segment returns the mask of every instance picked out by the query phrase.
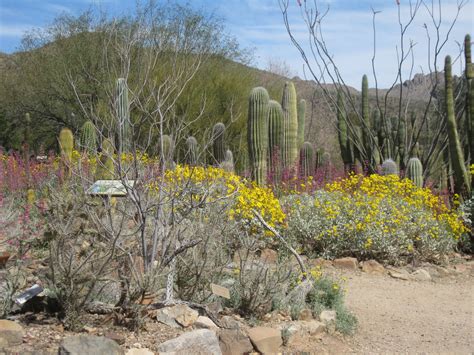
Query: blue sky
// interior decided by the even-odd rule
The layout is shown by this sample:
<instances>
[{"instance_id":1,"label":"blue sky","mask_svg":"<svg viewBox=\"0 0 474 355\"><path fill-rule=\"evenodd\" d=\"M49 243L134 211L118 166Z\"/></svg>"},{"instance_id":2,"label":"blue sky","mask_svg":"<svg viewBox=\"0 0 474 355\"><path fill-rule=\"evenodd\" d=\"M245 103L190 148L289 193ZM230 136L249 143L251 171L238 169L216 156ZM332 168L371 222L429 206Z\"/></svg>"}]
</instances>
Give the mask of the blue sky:
<instances>
[{"instance_id":1,"label":"blue sky","mask_svg":"<svg viewBox=\"0 0 474 355\"><path fill-rule=\"evenodd\" d=\"M397 11L396 0L318 0L321 7L330 6L330 10L324 22L323 33L329 49L348 84L356 87L360 87L360 78L365 73L369 74L369 82L373 84L371 73L371 59L373 46L372 19L371 7L382 12L377 17L377 57L376 66L380 86L386 87L395 79L396 49L398 42ZM284 26L278 0L194 0L189 2L194 6L214 13L223 18L229 33L235 36L243 47L255 48L254 64L261 68L266 68L269 61L284 61L291 69L291 74L303 77L304 73L301 56L291 43ZM22 35L25 31L47 25L59 14L63 12L77 14L91 6L106 10L115 15L126 13L135 7L135 0L0 0L0 51L10 53L19 48ZM416 43L414 54L414 72L428 72L426 36L423 23L431 24L426 9L422 6L407 36ZM461 42L466 33L474 34L474 0L470 0L464 8L445 48L441 53L441 59L448 53L455 57L460 52L456 41ZM308 36L299 12L297 0L290 0L290 22L296 38L307 48ZM457 0L441 0L443 17L441 33L447 32L449 22L455 14ZM402 15L407 13L409 0L401 0ZM410 65L404 71L407 79ZM433 0L424 0L428 5Z\"/></svg>"}]
</instances>

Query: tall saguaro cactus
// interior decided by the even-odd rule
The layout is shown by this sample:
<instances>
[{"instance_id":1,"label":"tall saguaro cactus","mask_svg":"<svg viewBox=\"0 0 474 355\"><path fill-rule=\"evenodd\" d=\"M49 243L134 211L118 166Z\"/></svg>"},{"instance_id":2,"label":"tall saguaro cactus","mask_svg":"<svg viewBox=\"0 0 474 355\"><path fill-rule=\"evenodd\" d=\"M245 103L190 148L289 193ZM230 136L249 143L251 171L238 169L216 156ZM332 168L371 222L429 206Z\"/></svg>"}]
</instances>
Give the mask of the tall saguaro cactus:
<instances>
[{"instance_id":1,"label":"tall saguaro cactus","mask_svg":"<svg viewBox=\"0 0 474 355\"><path fill-rule=\"evenodd\" d=\"M218 165L225 160L225 144L224 140L225 136L225 125L220 122L215 124L213 128L212 135L213 154L214 164Z\"/></svg>"},{"instance_id":2,"label":"tall saguaro cactus","mask_svg":"<svg viewBox=\"0 0 474 355\"><path fill-rule=\"evenodd\" d=\"M73 154L74 141L73 134L71 130L67 128L63 128L60 132L59 137L59 143L61 152L61 156L63 168L63 174L66 178L71 176L72 152Z\"/></svg>"},{"instance_id":3,"label":"tall saguaro cactus","mask_svg":"<svg viewBox=\"0 0 474 355\"><path fill-rule=\"evenodd\" d=\"M128 96L128 89L126 81L124 78L120 78L117 80L116 99L116 110L118 122L119 134L119 152L131 152L132 130L130 118L130 112Z\"/></svg>"},{"instance_id":4,"label":"tall saguaro cactus","mask_svg":"<svg viewBox=\"0 0 474 355\"><path fill-rule=\"evenodd\" d=\"M283 169L290 170L294 168L298 157L297 138L298 128L297 105L296 89L292 82L287 82L284 87L282 100L283 120L283 134L282 155Z\"/></svg>"},{"instance_id":5,"label":"tall saguaro cactus","mask_svg":"<svg viewBox=\"0 0 474 355\"><path fill-rule=\"evenodd\" d=\"M304 142L305 134L305 122L306 106L306 102L303 98L298 103L297 111L298 127L297 138L298 136L298 148L301 148Z\"/></svg>"},{"instance_id":6,"label":"tall saguaro cactus","mask_svg":"<svg viewBox=\"0 0 474 355\"><path fill-rule=\"evenodd\" d=\"M281 167L282 163L281 158L281 154L283 138L283 112L280 103L274 100L269 100L268 127L268 167L272 181L277 184L281 179Z\"/></svg>"},{"instance_id":7,"label":"tall saguaro cactus","mask_svg":"<svg viewBox=\"0 0 474 355\"><path fill-rule=\"evenodd\" d=\"M81 149L90 155L94 154L96 151L97 138L96 129L94 124L91 120L87 120L83 125L81 129L80 142Z\"/></svg>"},{"instance_id":8,"label":"tall saguaro cactus","mask_svg":"<svg viewBox=\"0 0 474 355\"><path fill-rule=\"evenodd\" d=\"M247 128L247 134L249 157L251 168L252 178L260 185L264 185L266 181L267 169L268 132L269 95L265 88L261 87L257 87L251 90L249 101L249 106Z\"/></svg>"},{"instance_id":9,"label":"tall saguaro cactus","mask_svg":"<svg viewBox=\"0 0 474 355\"><path fill-rule=\"evenodd\" d=\"M415 185L419 187L423 187L423 169L421 161L418 158L414 157L410 158L407 164L406 171L406 177L412 181Z\"/></svg>"},{"instance_id":10,"label":"tall saguaro cactus","mask_svg":"<svg viewBox=\"0 0 474 355\"><path fill-rule=\"evenodd\" d=\"M470 196L470 183L468 174L464 162L463 152L461 146L457 129L454 108L453 87L452 76L451 57L447 56L445 59L445 93L446 115L450 156L451 161L454 172L454 191L460 195Z\"/></svg>"},{"instance_id":11,"label":"tall saguaro cactus","mask_svg":"<svg viewBox=\"0 0 474 355\"><path fill-rule=\"evenodd\" d=\"M465 37L464 45L465 61L465 75L467 83L466 110L465 124L466 128L465 128L467 137L466 142L466 150L465 148L466 155L469 159L469 164L474 164L474 95L474 66L472 62L471 51L471 38L468 33ZM471 180L474 181L474 176L471 176Z\"/></svg>"},{"instance_id":12,"label":"tall saguaro cactus","mask_svg":"<svg viewBox=\"0 0 474 355\"><path fill-rule=\"evenodd\" d=\"M311 176L314 172L314 150L312 144L309 142L304 142L300 150L299 176L300 175L302 177L306 177Z\"/></svg>"}]
</instances>

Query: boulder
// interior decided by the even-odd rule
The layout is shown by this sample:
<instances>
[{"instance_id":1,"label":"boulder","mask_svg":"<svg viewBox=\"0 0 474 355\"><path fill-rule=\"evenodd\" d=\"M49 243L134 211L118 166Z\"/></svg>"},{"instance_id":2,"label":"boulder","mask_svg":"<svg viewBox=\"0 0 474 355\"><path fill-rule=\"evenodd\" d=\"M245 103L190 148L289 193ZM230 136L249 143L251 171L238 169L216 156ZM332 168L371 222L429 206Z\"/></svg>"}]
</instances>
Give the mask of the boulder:
<instances>
[{"instance_id":1,"label":"boulder","mask_svg":"<svg viewBox=\"0 0 474 355\"><path fill-rule=\"evenodd\" d=\"M199 316L194 324L194 327L197 328L207 329L216 330L218 329L217 325L209 318L204 316Z\"/></svg>"},{"instance_id":2,"label":"boulder","mask_svg":"<svg viewBox=\"0 0 474 355\"><path fill-rule=\"evenodd\" d=\"M278 260L278 253L274 250L266 248L262 250L261 251L260 257L262 261L273 264L277 262Z\"/></svg>"},{"instance_id":3,"label":"boulder","mask_svg":"<svg viewBox=\"0 0 474 355\"><path fill-rule=\"evenodd\" d=\"M252 343L256 349L260 352L264 354L275 354L279 352L279 348L283 343L280 330L267 327L255 327L248 330L248 335Z\"/></svg>"},{"instance_id":4,"label":"boulder","mask_svg":"<svg viewBox=\"0 0 474 355\"><path fill-rule=\"evenodd\" d=\"M213 331L206 329L200 329L185 333L178 337L160 344L157 348L160 355L166 354L168 353L176 355L186 355L190 354L203 355L222 355L219 344L219 341L216 335Z\"/></svg>"},{"instance_id":5,"label":"boulder","mask_svg":"<svg viewBox=\"0 0 474 355\"><path fill-rule=\"evenodd\" d=\"M7 320L0 320L0 349L8 347L22 344L23 340L24 331L22 326L15 322Z\"/></svg>"},{"instance_id":6,"label":"boulder","mask_svg":"<svg viewBox=\"0 0 474 355\"><path fill-rule=\"evenodd\" d=\"M362 264L362 271L363 271L370 274L384 274L385 272L385 268L381 264L374 260L367 260L369 261L364 261Z\"/></svg>"},{"instance_id":7,"label":"boulder","mask_svg":"<svg viewBox=\"0 0 474 355\"><path fill-rule=\"evenodd\" d=\"M88 335L78 335L76 336L70 336L65 338L60 345L58 353L60 355L82 355L86 354L103 355L122 355L125 353L116 342L110 339L103 337Z\"/></svg>"},{"instance_id":8,"label":"boulder","mask_svg":"<svg viewBox=\"0 0 474 355\"><path fill-rule=\"evenodd\" d=\"M194 324L200 314L195 310L185 305L174 305L176 306L162 308L157 311L156 316L157 321L175 328L188 327Z\"/></svg>"},{"instance_id":9,"label":"boulder","mask_svg":"<svg viewBox=\"0 0 474 355\"><path fill-rule=\"evenodd\" d=\"M358 266L358 262L356 258L348 257L344 257L346 258L342 258L336 259L334 260L333 265L338 268L352 270L357 270Z\"/></svg>"},{"instance_id":10,"label":"boulder","mask_svg":"<svg viewBox=\"0 0 474 355\"><path fill-rule=\"evenodd\" d=\"M408 272L405 270L402 269L398 270L389 270L388 272L390 276L397 279L406 280L410 280L410 276Z\"/></svg>"},{"instance_id":11,"label":"boulder","mask_svg":"<svg viewBox=\"0 0 474 355\"><path fill-rule=\"evenodd\" d=\"M298 320L303 321L308 321L313 319L312 311L309 309L304 309L302 310L301 310L298 316Z\"/></svg>"},{"instance_id":12,"label":"boulder","mask_svg":"<svg viewBox=\"0 0 474 355\"><path fill-rule=\"evenodd\" d=\"M253 351L253 347L249 339L241 330L237 329L223 329L218 332L220 347L223 355L239 355L252 352Z\"/></svg>"}]
</instances>

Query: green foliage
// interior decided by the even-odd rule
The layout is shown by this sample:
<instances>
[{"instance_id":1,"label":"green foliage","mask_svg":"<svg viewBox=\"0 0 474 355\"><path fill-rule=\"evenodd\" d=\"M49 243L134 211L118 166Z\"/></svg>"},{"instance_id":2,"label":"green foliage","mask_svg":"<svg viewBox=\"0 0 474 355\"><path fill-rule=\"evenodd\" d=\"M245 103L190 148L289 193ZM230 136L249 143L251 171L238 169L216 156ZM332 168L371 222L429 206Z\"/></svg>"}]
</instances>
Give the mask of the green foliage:
<instances>
[{"instance_id":1,"label":"green foliage","mask_svg":"<svg viewBox=\"0 0 474 355\"><path fill-rule=\"evenodd\" d=\"M282 100L283 120L283 133L282 156L283 169L290 170L294 168L297 161L298 155L297 139L298 129L297 102L296 90L294 84L291 82L287 82L284 87Z\"/></svg>"},{"instance_id":2,"label":"green foliage","mask_svg":"<svg viewBox=\"0 0 474 355\"><path fill-rule=\"evenodd\" d=\"M260 185L266 184L267 170L268 131L269 94L264 87L257 87L251 90L249 101L248 119L247 134L247 138L249 155L249 159L251 167L252 178Z\"/></svg>"},{"instance_id":3,"label":"green foliage","mask_svg":"<svg viewBox=\"0 0 474 355\"><path fill-rule=\"evenodd\" d=\"M81 129L80 144L80 148L84 151L91 155L96 154L97 142L97 137L96 128L94 124L91 120L87 120L83 125Z\"/></svg>"},{"instance_id":4,"label":"green foliage","mask_svg":"<svg viewBox=\"0 0 474 355\"><path fill-rule=\"evenodd\" d=\"M409 160L407 164L406 173L406 177L412 181L415 185L419 187L423 187L423 169L421 161L418 158L414 157Z\"/></svg>"}]
</instances>

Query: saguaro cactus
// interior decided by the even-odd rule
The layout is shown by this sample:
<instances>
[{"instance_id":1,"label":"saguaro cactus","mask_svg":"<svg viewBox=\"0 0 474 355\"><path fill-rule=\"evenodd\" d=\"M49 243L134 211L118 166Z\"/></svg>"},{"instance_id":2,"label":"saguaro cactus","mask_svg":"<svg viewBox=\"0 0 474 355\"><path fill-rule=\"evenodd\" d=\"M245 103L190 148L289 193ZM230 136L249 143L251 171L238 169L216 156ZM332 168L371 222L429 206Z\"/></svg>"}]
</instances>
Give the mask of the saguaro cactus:
<instances>
[{"instance_id":1,"label":"saguaro cactus","mask_svg":"<svg viewBox=\"0 0 474 355\"><path fill-rule=\"evenodd\" d=\"M114 179L115 172L114 165L113 157L114 153L114 145L110 139L105 139L102 143L102 150L100 156L99 163L96 171L97 179L102 180L110 180Z\"/></svg>"},{"instance_id":2,"label":"saguaro cactus","mask_svg":"<svg viewBox=\"0 0 474 355\"><path fill-rule=\"evenodd\" d=\"M312 144L309 142L304 142L300 150L300 157L299 172L300 176L305 177L307 177L313 175L315 169L314 168L314 150Z\"/></svg>"},{"instance_id":3,"label":"saguaro cactus","mask_svg":"<svg viewBox=\"0 0 474 355\"><path fill-rule=\"evenodd\" d=\"M97 138L96 129L94 124L91 120L87 120L83 125L81 129L80 144L81 149L85 152L90 155L95 154L97 146L96 147L97 142Z\"/></svg>"},{"instance_id":4,"label":"saguaro cactus","mask_svg":"<svg viewBox=\"0 0 474 355\"><path fill-rule=\"evenodd\" d=\"M283 112L280 103L274 100L269 100L268 127L268 166L271 178L272 178L273 182L278 183L281 179L281 170L282 160L281 153L283 138Z\"/></svg>"},{"instance_id":5,"label":"saguaro cactus","mask_svg":"<svg viewBox=\"0 0 474 355\"><path fill-rule=\"evenodd\" d=\"M298 103L297 111L298 125L298 130L297 134L298 140L298 148L301 148L304 142L305 134L305 120L306 106L306 102L303 98Z\"/></svg>"},{"instance_id":6,"label":"saguaro cactus","mask_svg":"<svg viewBox=\"0 0 474 355\"><path fill-rule=\"evenodd\" d=\"M187 138L186 143L186 155L185 159L187 164L194 166L197 165L198 157L198 144L196 138L192 136L191 136Z\"/></svg>"},{"instance_id":7,"label":"saguaro cactus","mask_svg":"<svg viewBox=\"0 0 474 355\"><path fill-rule=\"evenodd\" d=\"M419 187L423 187L423 169L421 161L418 158L414 157L410 158L407 164L406 171L406 177L412 181L415 185Z\"/></svg>"},{"instance_id":8,"label":"saguaro cactus","mask_svg":"<svg viewBox=\"0 0 474 355\"><path fill-rule=\"evenodd\" d=\"M344 165L344 170L347 175L352 169L354 164L352 151L350 141L348 134L345 108L342 93L338 91L337 98L337 117L338 137L342 160Z\"/></svg>"},{"instance_id":9,"label":"saguaro cactus","mask_svg":"<svg viewBox=\"0 0 474 355\"><path fill-rule=\"evenodd\" d=\"M295 165L298 157L297 138L298 129L297 106L297 100L295 87L292 82L287 82L284 87L282 100L283 120L283 133L282 156L283 167L287 170L291 170Z\"/></svg>"},{"instance_id":10,"label":"saguaro cactus","mask_svg":"<svg viewBox=\"0 0 474 355\"><path fill-rule=\"evenodd\" d=\"M124 78L119 78L117 81L116 105L116 109L119 128L119 152L128 152L131 150L132 132L130 117L128 94L128 89L126 81Z\"/></svg>"},{"instance_id":11,"label":"saguaro cactus","mask_svg":"<svg viewBox=\"0 0 474 355\"><path fill-rule=\"evenodd\" d=\"M461 146L457 130L454 108L453 87L452 78L451 57L447 56L445 59L445 93L446 115L450 156L451 161L454 172L454 189L457 194L464 196L470 196L470 183L469 178L464 162L463 152Z\"/></svg>"},{"instance_id":12,"label":"saguaro cactus","mask_svg":"<svg viewBox=\"0 0 474 355\"><path fill-rule=\"evenodd\" d=\"M315 159L315 166L316 170L318 170L322 168L323 162L323 157L324 151L322 148L318 148L317 150L316 148Z\"/></svg>"},{"instance_id":13,"label":"saguaro cactus","mask_svg":"<svg viewBox=\"0 0 474 355\"><path fill-rule=\"evenodd\" d=\"M74 140L72 131L68 128L64 128L60 131L59 138L59 142L61 153L63 176L70 177L71 173L72 156L74 144Z\"/></svg>"},{"instance_id":14,"label":"saguaro cactus","mask_svg":"<svg viewBox=\"0 0 474 355\"><path fill-rule=\"evenodd\" d=\"M220 122L214 125L212 134L213 154L214 164L218 165L225 160L225 151L226 153L224 141L225 135L225 125Z\"/></svg>"},{"instance_id":15,"label":"saguaro cactus","mask_svg":"<svg viewBox=\"0 0 474 355\"><path fill-rule=\"evenodd\" d=\"M249 157L251 168L252 177L260 186L266 183L267 167L268 133L269 94L264 87L257 87L251 90L249 101L249 105L247 129L247 134Z\"/></svg>"},{"instance_id":16,"label":"saguaro cactus","mask_svg":"<svg viewBox=\"0 0 474 355\"><path fill-rule=\"evenodd\" d=\"M399 173L398 167L396 163L396 162L391 159L387 159L382 163L381 170L381 175L385 175L383 176L390 175L398 175Z\"/></svg>"}]
</instances>

